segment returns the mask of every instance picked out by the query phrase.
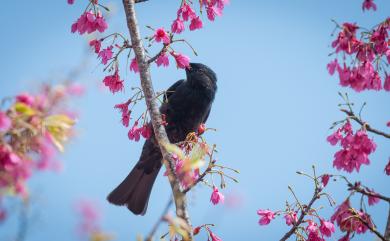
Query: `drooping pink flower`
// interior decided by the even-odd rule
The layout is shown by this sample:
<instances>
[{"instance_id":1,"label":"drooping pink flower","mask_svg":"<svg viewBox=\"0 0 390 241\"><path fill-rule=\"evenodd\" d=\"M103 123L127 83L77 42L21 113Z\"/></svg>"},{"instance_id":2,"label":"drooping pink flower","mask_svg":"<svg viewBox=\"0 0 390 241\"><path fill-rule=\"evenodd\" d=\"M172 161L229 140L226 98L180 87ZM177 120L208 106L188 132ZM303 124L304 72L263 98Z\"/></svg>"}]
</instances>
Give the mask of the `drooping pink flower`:
<instances>
[{"instance_id":1,"label":"drooping pink flower","mask_svg":"<svg viewBox=\"0 0 390 241\"><path fill-rule=\"evenodd\" d=\"M336 145L339 141L343 139L343 137L341 133L341 131L339 128L338 130L329 136L327 137L327 141L332 145Z\"/></svg>"},{"instance_id":2,"label":"drooping pink flower","mask_svg":"<svg viewBox=\"0 0 390 241\"><path fill-rule=\"evenodd\" d=\"M12 123L10 118L8 117L6 113L0 111L0 131L6 131L10 128Z\"/></svg>"},{"instance_id":3,"label":"drooping pink flower","mask_svg":"<svg viewBox=\"0 0 390 241\"><path fill-rule=\"evenodd\" d=\"M338 62L337 58L336 60L335 58L334 60L330 62L327 66L328 71L330 75L332 75L336 72L335 71L339 65Z\"/></svg>"},{"instance_id":4,"label":"drooping pink flower","mask_svg":"<svg viewBox=\"0 0 390 241\"><path fill-rule=\"evenodd\" d=\"M367 198L368 196L368 203L371 207L372 206L378 203L381 200L377 197L376 197L368 195ZM374 195L378 193L375 193L373 189L369 190L371 189L367 189L367 191Z\"/></svg>"},{"instance_id":5,"label":"drooping pink flower","mask_svg":"<svg viewBox=\"0 0 390 241\"><path fill-rule=\"evenodd\" d=\"M29 94L27 93L22 93L16 96L16 101L22 103L23 103L29 106L32 106L34 103L35 98Z\"/></svg>"},{"instance_id":6,"label":"drooping pink flower","mask_svg":"<svg viewBox=\"0 0 390 241\"><path fill-rule=\"evenodd\" d=\"M214 233L210 231L212 230L209 230L210 238L211 236L211 241L221 241L223 240Z\"/></svg>"},{"instance_id":7,"label":"drooping pink flower","mask_svg":"<svg viewBox=\"0 0 390 241\"><path fill-rule=\"evenodd\" d=\"M353 211L353 210L350 205L349 199L346 199L341 205L337 207L336 211L332 216L330 221L332 222L336 222L342 232L346 232L350 233L354 232L361 233L365 233L368 229L367 225L364 224L361 220L361 219L365 221L369 226L374 227L374 226L371 219L369 215L361 211ZM358 216L360 217L355 217Z\"/></svg>"},{"instance_id":8,"label":"drooping pink flower","mask_svg":"<svg viewBox=\"0 0 390 241\"><path fill-rule=\"evenodd\" d=\"M177 16L179 17L181 15L184 21L187 21L192 19L196 17L196 14L189 4L186 2L184 2L177 12Z\"/></svg>"},{"instance_id":9,"label":"drooping pink flower","mask_svg":"<svg viewBox=\"0 0 390 241\"><path fill-rule=\"evenodd\" d=\"M189 57L186 56L182 54L178 53L176 53L172 51L173 52L170 52L173 57L175 58L177 65L178 68L180 68L184 69L189 67L190 66L189 61L190 61Z\"/></svg>"},{"instance_id":10,"label":"drooping pink flower","mask_svg":"<svg viewBox=\"0 0 390 241\"><path fill-rule=\"evenodd\" d=\"M179 34L184 31L185 27L183 21L179 18L175 19L171 26L171 30L174 34L175 33Z\"/></svg>"},{"instance_id":11,"label":"drooping pink flower","mask_svg":"<svg viewBox=\"0 0 390 241\"><path fill-rule=\"evenodd\" d=\"M161 65L165 67L169 66L169 59L167 55L165 54L167 53L165 53L161 54L156 60L156 63L159 68Z\"/></svg>"},{"instance_id":12,"label":"drooping pink flower","mask_svg":"<svg viewBox=\"0 0 390 241\"><path fill-rule=\"evenodd\" d=\"M157 42L161 42L161 40L164 44L168 44L170 43L170 39L168 34L167 33L163 28L158 28L160 29L157 29L154 35L155 41Z\"/></svg>"},{"instance_id":13,"label":"drooping pink flower","mask_svg":"<svg viewBox=\"0 0 390 241\"><path fill-rule=\"evenodd\" d=\"M275 218L275 213L269 210L263 210L261 209L257 211L257 214L261 217L258 223L261 225L268 225L271 221L271 220Z\"/></svg>"},{"instance_id":14,"label":"drooping pink flower","mask_svg":"<svg viewBox=\"0 0 390 241\"><path fill-rule=\"evenodd\" d=\"M122 115L122 124L126 127L130 126L129 125L130 117L130 112L128 107L131 101L127 101L127 102L115 105L114 108L119 109Z\"/></svg>"},{"instance_id":15,"label":"drooping pink flower","mask_svg":"<svg viewBox=\"0 0 390 241\"><path fill-rule=\"evenodd\" d=\"M141 129L141 134L145 139L149 139L151 136L151 127L149 125L145 124Z\"/></svg>"},{"instance_id":16,"label":"drooping pink flower","mask_svg":"<svg viewBox=\"0 0 390 241\"><path fill-rule=\"evenodd\" d=\"M133 126L129 131L128 134L128 138L131 140L133 140L137 142L140 140L141 128L138 128L138 121L136 121Z\"/></svg>"},{"instance_id":17,"label":"drooping pink flower","mask_svg":"<svg viewBox=\"0 0 390 241\"><path fill-rule=\"evenodd\" d=\"M111 59L113 55L113 50L112 52L113 46L108 46L108 47L99 52L98 57L100 57L102 59L102 63L105 65L107 64L108 60L110 60Z\"/></svg>"},{"instance_id":18,"label":"drooping pink flower","mask_svg":"<svg viewBox=\"0 0 390 241\"><path fill-rule=\"evenodd\" d=\"M326 221L321 219L321 223L320 228L319 227L321 233L326 236L329 237L335 232L335 228L333 223L331 222Z\"/></svg>"},{"instance_id":19,"label":"drooping pink flower","mask_svg":"<svg viewBox=\"0 0 390 241\"><path fill-rule=\"evenodd\" d=\"M99 31L101 33L105 31L108 27L108 25L101 13L102 12L98 12L98 13L95 20L95 29Z\"/></svg>"},{"instance_id":20,"label":"drooping pink flower","mask_svg":"<svg viewBox=\"0 0 390 241\"><path fill-rule=\"evenodd\" d=\"M344 23L343 26L342 30L339 34L336 40L332 42L332 47L336 49L336 52L343 51L347 53L347 54L351 54L356 52L360 44L360 42L356 37L356 31L359 27L355 24L349 23Z\"/></svg>"},{"instance_id":21,"label":"drooping pink flower","mask_svg":"<svg viewBox=\"0 0 390 241\"><path fill-rule=\"evenodd\" d=\"M103 82L105 85L105 86L109 87L109 88L112 93L115 93L119 91L123 90L124 86L123 84L123 80L120 80L119 71L120 70L116 69L113 75L106 76L103 81Z\"/></svg>"},{"instance_id":22,"label":"drooping pink flower","mask_svg":"<svg viewBox=\"0 0 390 241\"><path fill-rule=\"evenodd\" d=\"M389 127L390 127L390 121L388 122L387 122L386 126Z\"/></svg>"},{"instance_id":23,"label":"drooping pink flower","mask_svg":"<svg viewBox=\"0 0 390 241\"><path fill-rule=\"evenodd\" d=\"M210 21L214 21L216 16L221 16L222 14L221 9L214 5L210 4L209 4L206 6L207 16Z\"/></svg>"},{"instance_id":24,"label":"drooping pink flower","mask_svg":"<svg viewBox=\"0 0 390 241\"><path fill-rule=\"evenodd\" d=\"M136 58L133 58L130 65L130 70L136 73L139 73L139 69L138 64Z\"/></svg>"},{"instance_id":25,"label":"drooping pink flower","mask_svg":"<svg viewBox=\"0 0 390 241\"><path fill-rule=\"evenodd\" d=\"M190 31L193 31L197 29L201 29L203 26L203 24L199 16L196 17L191 20L191 22L189 26Z\"/></svg>"},{"instance_id":26,"label":"drooping pink flower","mask_svg":"<svg viewBox=\"0 0 390 241\"><path fill-rule=\"evenodd\" d=\"M370 10L372 8L375 12L377 9L377 7L373 0L364 0L363 4L362 5L362 9L363 11L368 10Z\"/></svg>"},{"instance_id":27,"label":"drooping pink flower","mask_svg":"<svg viewBox=\"0 0 390 241\"><path fill-rule=\"evenodd\" d=\"M214 186L213 189L213 191L210 198L210 201L215 205L219 203L223 203L224 201L224 196L223 194L219 192L218 188Z\"/></svg>"},{"instance_id":28,"label":"drooping pink flower","mask_svg":"<svg viewBox=\"0 0 390 241\"><path fill-rule=\"evenodd\" d=\"M324 174L323 176L322 174L321 181L324 187L326 187L329 181L330 177L330 175L326 174Z\"/></svg>"},{"instance_id":29,"label":"drooping pink flower","mask_svg":"<svg viewBox=\"0 0 390 241\"><path fill-rule=\"evenodd\" d=\"M340 141L342 149L335 153L334 157L333 166L339 170L341 169L346 171L351 172L355 170L359 172L361 165L367 165L371 163L368 157L371 153L375 151L376 145L373 140L368 138L366 131L364 129L357 131L354 135L351 125L348 120L340 130L337 130L344 133L344 135Z\"/></svg>"},{"instance_id":30,"label":"drooping pink flower","mask_svg":"<svg viewBox=\"0 0 390 241\"><path fill-rule=\"evenodd\" d=\"M98 54L100 52L101 46L101 41L96 39L94 39L89 42L89 46L94 47L95 54L96 53Z\"/></svg>"},{"instance_id":31,"label":"drooping pink flower","mask_svg":"<svg viewBox=\"0 0 390 241\"><path fill-rule=\"evenodd\" d=\"M390 177L390 159L389 157L389 161L385 168L385 172L387 176L388 174Z\"/></svg>"},{"instance_id":32,"label":"drooping pink flower","mask_svg":"<svg viewBox=\"0 0 390 241\"><path fill-rule=\"evenodd\" d=\"M70 5L74 4L74 0L67 0L67 3Z\"/></svg>"},{"instance_id":33,"label":"drooping pink flower","mask_svg":"<svg viewBox=\"0 0 390 241\"><path fill-rule=\"evenodd\" d=\"M383 90L390 91L390 76L386 75L384 85L383 87L385 89Z\"/></svg>"},{"instance_id":34,"label":"drooping pink flower","mask_svg":"<svg viewBox=\"0 0 390 241\"><path fill-rule=\"evenodd\" d=\"M290 226L295 224L298 220L297 215L298 214L295 211L287 213L284 217L286 222L286 225Z\"/></svg>"}]
</instances>

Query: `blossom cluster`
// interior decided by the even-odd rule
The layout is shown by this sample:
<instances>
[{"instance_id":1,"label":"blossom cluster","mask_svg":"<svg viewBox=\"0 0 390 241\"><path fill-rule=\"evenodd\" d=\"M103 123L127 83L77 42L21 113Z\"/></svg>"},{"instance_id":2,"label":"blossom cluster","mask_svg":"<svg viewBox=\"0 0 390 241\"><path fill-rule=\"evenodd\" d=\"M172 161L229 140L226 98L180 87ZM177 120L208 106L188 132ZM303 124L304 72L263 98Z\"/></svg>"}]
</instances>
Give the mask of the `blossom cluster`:
<instances>
[{"instance_id":1,"label":"blossom cluster","mask_svg":"<svg viewBox=\"0 0 390 241\"><path fill-rule=\"evenodd\" d=\"M337 226L339 227L341 231L347 233L338 241L349 241L351 236L352 237L354 233L358 234L362 234L366 232L369 228L369 227L373 228L375 227L371 219L370 215L366 213L361 210L356 210L351 207L350 202L348 197L342 204L338 206L334 214L332 215L331 220L332 222L336 222Z\"/></svg>"},{"instance_id":2,"label":"blossom cluster","mask_svg":"<svg viewBox=\"0 0 390 241\"><path fill-rule=\"evenodd\" d=\"M361 30L361 38L357 38L358 30L363 29L353 23L345 23L338 27L340 31L336 39L332 44L336 54L341 55L342 64L339 63L339 58L336 58L327 65L328 71L332 75L337 71L340 81L340 85L344 87L349 87L358 92L366 90L379 90L383 89L390 92L390 77L384 67L390 63L390 52L389 43L390 17L383 22L378 25L373 30L369 31ZM350 62L346 59L350 56Z\"/></svg>"},{"instance_id":3,"label":"blossom cluster","mask_svg":"<svg viewBox=\"0 0 390 241\"><path fill-rule=\"evenodd\" d=\"M6 195L19 196L17 197L28 198L28 193L26 183L35 171L46 170L60 170L61 164L56 158L57 150L63 151L63 145L73 134L74 114L66 109L66 101L69 96L82 94L83 90L81 86L76 84L66 85L62 85L53 87L49 86L44 86L39 94L33 95L26 93L21 93L11 100L8 108L4 110L0 110L0 202Z\"/></svg>"},{"instance_id":4,"label":"blossom cluster","mask_svg":"<svg viewBox=\"0 0 390 241\"><path fill-rule=\"evenodd\" d=\"M367 136L367 132L364 127L355 133L354 133L351 125L348 119L343 126L339 128L332 134L328 136L327 140L331 145L335 145L340 142L342 149L335 153L334 157L333 166L339 170L343 170L351 173L355 170L359 172L361 165L370 165L369 155L375 151L376 145L372 139Z\"/></svg>"}]
</instances>

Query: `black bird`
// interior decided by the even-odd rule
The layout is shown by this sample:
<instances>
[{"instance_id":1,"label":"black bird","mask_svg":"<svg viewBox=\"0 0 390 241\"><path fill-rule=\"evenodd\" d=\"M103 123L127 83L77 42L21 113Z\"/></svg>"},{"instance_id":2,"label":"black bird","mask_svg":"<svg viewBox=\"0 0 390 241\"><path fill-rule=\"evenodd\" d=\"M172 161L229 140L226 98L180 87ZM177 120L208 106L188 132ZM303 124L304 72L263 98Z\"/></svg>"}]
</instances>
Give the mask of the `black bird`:
<instances>
[{"instance_id":1,"label":"black bird","mask_svg":"<svg viewBox=\"0 0 390 241\"><path fill-rule=\"evenodd\" d=\"M216 82L217 82L216 74L208 67L199 63L191 63L189 68L186 69L187 80L180 80L173 84L167 91L166 97L164 102L160 108L161 113L165 114L167 123L166 130L169 139L171 143L177 143L185 140L188 133L196 131L199 125L206 122L210 112L217 88ZM129 210L137 215L144 215L147 209L149 197L156 178L162 165L162 155L153 132L151 137L145 141L139 161L121 184L117 187L108 195L107 200L111 203L117 205L126 205Z\"/></svg>"}]
</instances>

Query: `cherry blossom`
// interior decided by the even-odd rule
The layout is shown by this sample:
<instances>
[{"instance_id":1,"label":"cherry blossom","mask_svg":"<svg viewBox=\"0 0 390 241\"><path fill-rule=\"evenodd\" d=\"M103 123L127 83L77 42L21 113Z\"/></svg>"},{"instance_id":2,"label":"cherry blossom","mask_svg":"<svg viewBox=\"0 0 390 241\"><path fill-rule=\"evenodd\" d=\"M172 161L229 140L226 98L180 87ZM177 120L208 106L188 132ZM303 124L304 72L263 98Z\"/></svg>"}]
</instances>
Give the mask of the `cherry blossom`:
<instances>
[{"instance_id":1,"label":"cherry blossom","mask_svg":"<svg viewBox=\"0 0 390 241\"><path fill-rule=\"evenodd\" d=\"M104 78L103 82L105 86L107 86L112 93L115 93L119 91L123 90L124 86L123 84L123 80L120 80L119 71L120 70L116 69L113 75L109 75Z\"/></svg>"},{"instance_id":2,"label":"cherry blossom","mask_svg":"<svg viewBox=\"0 0 390 241\"><path fill-rule=\"evenodd\" d=\"M257 211L257 214L262 217L260 218L259 223L261 225L268 225L271 221L271 220L275 218L275 213L269 210L263 210L261 209Z\"/></svg>"},{"instance_id":3,"label":"cherry blossom","mask_svg":"<svg viewBox=\"0 0 390 241\"><path fill-rule=\"evenodd\" d=\"M375 3L374 4L374 0L364 0L364 3L363 1L362 7L363 11L366 10L370 10L372 8L375 12L377 9L377 7Z\"/></svg>"},{"instance_id":4,"label":"cherry blossom","mask_svg":"<svg viewBox=\"0 0 390 241\"><path fill-rule=\"evenodd\" d=\"M177 64L177 67L180 68L184 69L189 67L190 66L189 64L190 58L182 54L178 53L176 53L172 51L171 54L175 59Z\"/></svg>"},{"instance_id":5,"label":"cherry blossom","mask_svg":"<svg viewBox=\"0 0 390 241\"><path fill-rule=\"evenodd\" d=\"M221 203L225 202L224 201L224 196L223 194L219 192L218 188L214 186L213 189L213 191L211 195L210 200L214 205Z\"/></svg>"},{"instance_id":6,"label":"cherry blossom","mask_svg":"<svg viewBox=\"0 0 390 241\"><path fill-rule=\"evenodd\" d=\"M158 28L160 29L157 29L154 35L155 41L158 42L163 42L164 44L168 44L170 43L170 39L168 34L167 33L163 28Z\"/></svg>"},{"instance_id":7,"label":"cherry blossom","mask_svg":"<svg viewBox=\"0 0 390 241\"><path fill-rule=\"evenodd\" d=\"M168 56L164 53L162 54L156 59L156 63L158 67L162 66L166 67L169 66L169 60Z\"/></svg>"}]
</instances>

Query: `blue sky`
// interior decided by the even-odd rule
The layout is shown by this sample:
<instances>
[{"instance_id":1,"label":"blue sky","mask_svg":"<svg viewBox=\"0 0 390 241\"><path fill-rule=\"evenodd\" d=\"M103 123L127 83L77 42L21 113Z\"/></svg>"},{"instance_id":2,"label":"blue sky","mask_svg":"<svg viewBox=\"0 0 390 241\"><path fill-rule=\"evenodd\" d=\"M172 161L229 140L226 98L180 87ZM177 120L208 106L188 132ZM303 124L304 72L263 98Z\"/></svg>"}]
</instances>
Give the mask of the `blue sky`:
<instances>
[{"instance_id":1,"label":"blue sky","mask_svg":"<svg viewBox=\"0 0 390 241\"><path fill-rule=\"evenodd\" d=\"M341 102L337 91L348 92L356 104L367 102L363 117L376 128L385 129L385 124L390 118L389 93L369 91L357 94L353 90L340 88L337 79L327 74L326 64L331 60L328 56L334 19L339 22L350 21L369 27L386 18L390 3L384 0L377 0L378 12L362 13L360 0L300 1L266 1L232 0L222 17L214 23L206 22L203 30L183 34L200 53L196 58L185 46L177 49L190 55L193 61L207 64L217 73L219 88L208 125L219 130L207 136L210 142L218 144L220 161L241 171L238 184L230 183L225 193L239 194L242 198L242 206L236 209L221 206L213 207L209 201L210 190L201 186L189 195L192 224L216 223L215 231L226 241L245 239L277 240L288 230L281 218L267 227L259 227L256 209L263 208L277 210L283 208L286 199L293 200L286 186L291 185L302 200L309 200L313 185L306 179L294 173L298 170L309 171L313 163L320 172L338 173L332 167L332 156L338 150L325 143L331 123L344 117L338 110L337 104ZM119 123L119 115L113 106L125 99L128 93L113 95L98 88L103 76L96 60L92 57L80 80L87 85L87 95L74 103L81 115L77 127L80 134L67 148L67 152L59 158L64 162L65 170L62 174L46 173L38 175L29 183L36 200L35 206L36 216L27 239L32 241L45 240L65 241L75 237L74 230L77 220L72 208L73 203L80 198L89 198L99 203L104 214L103 229L116 234L117 240L134 240L137 233L147 233L165 205L170 193L168 182L160 175L154 187L147 214L143 217L134 216L125 209L112 206L105 201L105 197L125 176L139 157L142 143L132 143L127 138L127 131ZM7 96L36 88L41 81L55 82L80 63L85 55L86 39L70 33L70 26L86 7L80 0L73 6L68 6L65 1L42 1L7 1L0 16L1 39L0 44L2 75L0 79L0 96ZM350 175L352 180L360 180L386 195L390 195L388 188L389 178L382 172L389 156L389 143L382 138L374 136L379 148L371 157L372 165L363 167L359 175ZM169 26L175 14L179 1L150 1L137 6L140 25ZM165 89L175 81L184 77L184 71L178 70L172 65L168 70L152 68L152 77L157 89ZM109 30L127 33L120 1L113 1L114 11ZM383 230L388 206L383 202L370 209L379 230ZM0 227L0 239L7 240L15 231L15 223L12 219ZM331 183L330 191L339 203L346 197L343 183ZM127 86L139 85L139 79L132 73L123 73ZM332 214L332 207L321 212L326 218ZM356 240L373 240L374 236L370 235ZM142 26L142 34L151 33Z\"/></svg>"}]
</instances>

